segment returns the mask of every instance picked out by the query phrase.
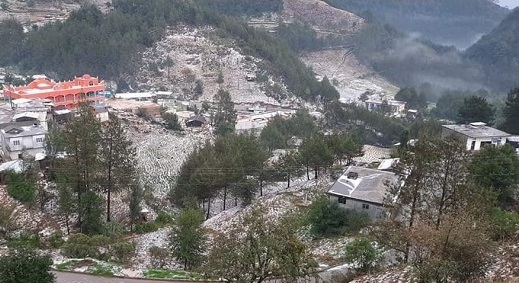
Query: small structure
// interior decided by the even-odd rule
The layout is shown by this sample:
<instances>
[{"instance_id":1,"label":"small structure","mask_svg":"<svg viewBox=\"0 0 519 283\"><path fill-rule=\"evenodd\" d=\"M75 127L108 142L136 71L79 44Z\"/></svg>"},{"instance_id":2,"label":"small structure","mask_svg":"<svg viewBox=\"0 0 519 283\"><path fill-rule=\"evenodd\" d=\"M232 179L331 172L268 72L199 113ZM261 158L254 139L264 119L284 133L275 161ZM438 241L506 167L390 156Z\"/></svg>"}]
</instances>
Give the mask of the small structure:
<instances>
[{"instance_id":1,"label":"small structure","mask_svg":"<svg viewBox=\"0 0 519 283\"><path fill-rule=\"evenodd\" d=\"M187 119L186 122L185 121L187 127L200 127L204 126L207 122L205 117L201 115L196 115Z\"/></svg>"},{"instance_id":2,"label":"small structure","mask_svg":"<svg viewBox=\"0 0 519 283\"><path fill-rule=\"evenodd\" d=\"M385 159L381 160L380 164L377 169L378 170L388 171L392 171L397 163L398 163L400 159L398 158L388 158L390 159Z\"/></svg>"},{"instance_id":3,"label":"small structure","mask_svg":"<svg viewBox=\"0 0 519 283\"><path fill-rule=\"evenodd\" d=\"M248 73L247 75L246 73L245 79L250 82L252 82L256 80L256 76L254 74Z\"/></svg>"},{"instance_id":4,"label":"small structure","mask_svg":"<svg viewBox=\"0 0 519 283\"><path fill-rule=\"evenodd\" d=\"M516 151L518 155L519 153L519 136L510 136L512 137L508 137L506 143L513 147Z\"/></svg>"},{"instance_id":5,"label":"small structure","mask_svg":"<svg viewBox=\"0 0 519 283\"><path fill-rule=\"evenodd\" d=\"M104 104L93 104L90 106L92 110L93 110L96 117L97 118L98 118L100 122L104 122L109 120L109 114L107 106Z\"/></svg>"},{"instance_id":6,"label":"small structure","mask_svg":"<svg viewBox=\"0 0 519 283\"><path fill-rule=\"evenodd\" d=\"M67 109L63 109L59 110L54 110L52 113L53 118L54 122L58 123L59 124L63 124L69 121L73 116L71 111Z\"/></svg>"},{"instance_id":7,"label":"small structure","mask_svg":"<svg viewBox=\"0 0 519 283\"><path fill-rule=\"evenodd\" d=\"M34 156L38 153L45 153L45 138L47 131L38 122L29 121L27 122L22 122L10 123L1 125L0 136L2 148L2 154L5 160L14 160L19 159L22 152L24 151L29 155Z\"/></svg>"},{"instance_id":8,"label":"small structure","mask_svg":"<svg viewBox=\"0 0 519 283\"><path fill-rule=\"evenodd\" d=\"M373 219L381 219L385 218L384 198L386 194L389 184L395 184L399 181L395 173L361 167L351 166L347 169L330 188L327 193L331 201L337 201L343 207L347 209L351 209L367 213Z\"/></svg>"},{"instance_id":9,"label":"small structure","mask_svg":"<svg viewBox=\"0 0 519 283\"><path fill-rule=\"evenodd\" d=\"M512 135L494 128L488 126L482 122L474 122L469 124L455 125L442 125L442 138L450 135L454 135L458 137L463 140L466 144L466 149L468 150L475 151L479 150L484 146L492 145L497 146L505 144L507 140L507 138L512 136Z\"/></svg>"}]
</instances>

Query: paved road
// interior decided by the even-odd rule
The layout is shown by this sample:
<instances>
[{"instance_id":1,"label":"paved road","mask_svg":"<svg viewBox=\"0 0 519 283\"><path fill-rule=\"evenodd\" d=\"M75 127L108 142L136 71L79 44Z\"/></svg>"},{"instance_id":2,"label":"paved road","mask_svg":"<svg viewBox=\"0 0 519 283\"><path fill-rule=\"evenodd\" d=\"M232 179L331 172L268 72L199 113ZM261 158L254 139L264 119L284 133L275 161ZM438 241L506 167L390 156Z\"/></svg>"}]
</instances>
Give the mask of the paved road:
<instances>
[{"instance_id":1,"label":"paved road","mask_svg":"<svg viewBox=\"0 0 519 283\"><path fill-rule=\"evenodd\" d=\"M130 278L105 277L101 276L92 275L81 273L73 273L69 272L53 271L56 276L56 283L162 283L186 283L186 281L161 280L138 279Z\"/></svg>"},{"instance_id":2,"label":"paved road","mask_svg":"<svg viewBox=\"0 0 519 283\"><path fill-rule=\"evenodd\" d=\"M178 280L167 280L145 279L129 278L107 277L100 276L96 275L92 275L84 273L65 272L59 271L52 271L56 276L56 283L186 283L194 281ZM332 273L336 272L343 273L348 271L340 267L324 271L318 274L319 280L316 280L316 278L312 278L309 280L300 280L308 283L319 283L328 281L330 278ZM273 280L271 279L266 282L275 283L281 283L281 280Z\"/></svg>"}]
</instances>

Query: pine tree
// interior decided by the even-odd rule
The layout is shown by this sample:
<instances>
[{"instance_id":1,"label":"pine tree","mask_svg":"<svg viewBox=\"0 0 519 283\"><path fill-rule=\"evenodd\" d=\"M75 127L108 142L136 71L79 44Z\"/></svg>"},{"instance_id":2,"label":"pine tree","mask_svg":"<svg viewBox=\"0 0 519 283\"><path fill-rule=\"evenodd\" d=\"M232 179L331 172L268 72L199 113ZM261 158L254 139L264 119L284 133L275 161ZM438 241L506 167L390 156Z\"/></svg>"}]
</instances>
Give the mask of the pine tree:
<instances>
[{"instance_id":1,"label":"pine tree","mask_svg":"<svg viewBox=\"0 0 519 283\"><path fill-rule=\"evenodd\" d=\"M181 210L175 221L175 224L171 232L170 239L170 243L174 257L179 261L183 262L185 270L189 270L199 266L202 263L204 250L205 248L206 236L202 226L204 219L203 212L196 207L196 201L192 200L186 202L184 207Z\"/></svg>"},{"instance_id":2,"label":"pine tree","mask_svg":"<svg viewBox=\"0 0 519 283\"><path fill-rule=\"evenodd\" d=\"M56 169L54 173L57 175L58 179L66 180L67 184L74 187L75 198L77 202L79 227L83 227L82 222L84 215L82 213L91 209L80 209L80 205L87 205L80 200L85 193L93 191L97 189L96 178L99 167L99 160L98 155L101 139L101 127L100 123L88 106L84 105L79 108L76 116L66 125L61 133L64 149L68 155L65 160L66 166Z\"/></svg>"},{"instance_id":3,"label":"pine tree","mask_svg":"<svg viewBox=\"0 0 519 283\"><path fill-rule=\"evenodd\" d=\"M509 92L507 98L506 105L503 110L505 121L500 127L505 131L511 134L519 135L519 88L515 88Z\"/></svg>"},{"instance_id":4,"label":"pine tree","mask_svg":"<svg viewBox=\"0 0 519 283\"><path fill-rule=\"evenodd\" d=\"M234 109L234 104L230 96L229 92L222 89L219 89L216 95L216 99L218 104L217 110L214 116L214 123L216 134L221 136L229 134L234 132L235 128L236 118L237 117L236 112Z\"/></svg>"},{"instance_id":5,"label":"pine tree","mask_svg":"<svg viewBox=\"0 0 519 283\"><path fill-rule=\"evenodd\" d=\"M103 124L101 138L101 147L99 155L101 174L100 182L102 190L106 193L106 221L110 223L111 217L111 198L113 193L117 193L123 190L127 190L136 182L135 173L135 150L127 136L123 126L117 116L110 114L110 120Z\"/></svg>"}]
</instances>

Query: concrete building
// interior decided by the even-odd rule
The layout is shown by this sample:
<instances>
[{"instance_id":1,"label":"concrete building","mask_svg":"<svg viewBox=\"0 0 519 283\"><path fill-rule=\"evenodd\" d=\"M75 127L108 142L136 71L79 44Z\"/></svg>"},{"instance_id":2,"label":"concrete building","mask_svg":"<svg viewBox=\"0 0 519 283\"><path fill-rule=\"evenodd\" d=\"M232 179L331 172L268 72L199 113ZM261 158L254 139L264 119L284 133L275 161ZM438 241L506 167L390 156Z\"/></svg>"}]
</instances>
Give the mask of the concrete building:
<instances>
[{"instance_id":1,"label":"concrete building","mask_svg":"<svg viewBox=\"0 0 519 283\"><path fill-rule=\"evenodd\" d=\"M385 218L384 198L388 188L388 184L396 184L398 180L397 176L391 172L383 171L362 167L350 166L347 169L330 188L327 193L330 200L338 202L341 207L367 213L371 218L376 220Z\"/></svg>"},{"instance_id":2,"label":"concrete building","mask_svg":"<svg viewBox=\"0 0 519 283\"><path fill-rule=\"evenodd\" d=\"M406 102L394 100L379 100L369 99L364 102L367 109L371 111L381 111L384 107L388 107L389 113L389 114L394 115L400 115L404 113L405 111Z\"/></svg>"},{"instance_id":3,"label":"concrete building","mask_svg":"<svg viewBox=\"0 0 519 283\"><path fill-rule=\"evenodd\" d=\"M442 125L442 138L450 135L454 135L458 137L463 140L466 144L466 149L471 151L475 150L475 151L479 150L484 146L490 145L499 146L505 144L507 140L507 138L512 136L512 135L486 125L485 123L479 122L474 122L469 124L455 125Z\"/></svg>"},{"instance_id":4,"label":"concrete building","mask_svg":"<svg viewBox=\"0 0 519 283\"><path fill-rule=\"evenodd\" d=\"M4 160L14 160L19 159L22 152L34 157L38 154L45 154L45 139L47 131L36 121L28 121L24 122L16 122L0 125L0 139L2 148L1 152Z\"/></svg>"},{"instance_id":5,"label":"concrete building","mask_svg":"<svg viewBox=\"0 0 519 283\"><path fill-rule=\"evenodd\" d=\"M71 81L57 82L43 78L38 78L26 85L17 87L4 85L4 95L12 100L17 99L43 99L51 102L55 108L60 108L75 109L81 103L86 102L95 104L104 102L105 82L87 74L75 78Z\"/></svg>"}]
</instances>

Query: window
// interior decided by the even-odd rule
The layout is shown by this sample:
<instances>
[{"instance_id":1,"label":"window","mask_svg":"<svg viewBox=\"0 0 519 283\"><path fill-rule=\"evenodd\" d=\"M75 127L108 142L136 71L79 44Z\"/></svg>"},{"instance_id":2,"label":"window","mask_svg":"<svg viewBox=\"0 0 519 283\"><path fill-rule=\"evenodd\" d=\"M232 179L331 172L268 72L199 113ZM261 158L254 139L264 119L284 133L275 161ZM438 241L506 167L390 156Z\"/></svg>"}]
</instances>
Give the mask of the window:
<instances>
[{"instance_id":1,"label":"window","mask_svg":"<svg viewBox=\"0 0 519 283\"><path fill-rule=\"evenodd\" d=\"M15 146L19 146L20 144L20 140L13 140L13 145Z\"/></svg>"},{"instance_id":2,"label":"window","mask_svg":"<svg viewBox=\"0 0 519 283\"><path fill-rule=\"evenodd\" d=\"M346 204L346 197L340 196L338 198L338 202L344 204Z\"/></svg>"},{"instance_id":3,"label":"window","mask_svg":"<svg viewBox=\"0 0 519 283\"><path fill-rule=\"evenodd\" d=\"M36 138L36 143L43 143L43 138L39 137L41 138Z\"/></svg>"},{"instance_id":4,"label":"window","mask_svg":"<svg viewBox=\"0 0 519 283\"><path fill-rule=\"evenodd\" d=\"M369 209L369 205L367 204L362 204L362 208L365 209Z\"/></svg>"}]
</instances>

